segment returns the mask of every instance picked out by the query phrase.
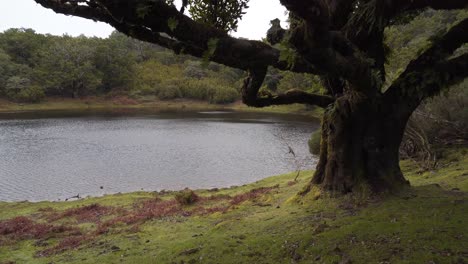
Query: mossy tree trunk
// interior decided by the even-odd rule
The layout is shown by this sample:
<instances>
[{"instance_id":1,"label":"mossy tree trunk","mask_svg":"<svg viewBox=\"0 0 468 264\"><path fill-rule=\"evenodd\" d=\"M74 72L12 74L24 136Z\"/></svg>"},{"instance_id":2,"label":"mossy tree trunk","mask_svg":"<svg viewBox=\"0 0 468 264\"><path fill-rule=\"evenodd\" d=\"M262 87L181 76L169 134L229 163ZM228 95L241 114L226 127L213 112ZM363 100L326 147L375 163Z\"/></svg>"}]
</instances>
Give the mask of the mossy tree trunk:
<instances>
[{"instance_id":1,"label":"mossy tree trunk","mask_svg":"<svg viewBox=\"0 0 468 264\"><path fill-rule=\"evenodd\" d=\"M322 123L322 133L319 162L311 183L319 185L324 189L343 193L357 191L370 187L372 191L377 192L397 189L407 183L403 176L399 166L399 147L407 120L407 115L397 115L393 113L388 113L385 109L383 100L379 99L370 100L364 95L353 93L339 98L332 106L326 110Z\"/></svg>"}]
</instances>

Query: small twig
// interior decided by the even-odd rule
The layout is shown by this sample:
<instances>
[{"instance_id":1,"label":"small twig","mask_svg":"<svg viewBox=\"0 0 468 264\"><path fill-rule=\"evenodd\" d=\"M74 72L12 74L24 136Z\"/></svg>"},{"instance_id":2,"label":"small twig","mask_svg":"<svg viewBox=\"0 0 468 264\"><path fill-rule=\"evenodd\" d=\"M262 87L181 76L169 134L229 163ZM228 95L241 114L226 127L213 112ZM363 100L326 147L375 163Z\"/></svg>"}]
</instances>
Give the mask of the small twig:
<instances>
[{"instance_id":1,"label":"small twig","mask_svg":"<svg viewBox=\"0 0 468 264\"><path fill-rule=\"evenodd\" d=\"M68 201L70 199L74 199L74 198L78 199L82 198L80 196L80 194L76 194L78 195L72 196L70 197L65 199L65 201Z\"/></svg>"},{"instance_id":2,"label":"small twig","mask_svg":"<svg viewBox=\"0 0 468 264\"><path fill-rule=\"evenodd\" d=\"M298 170L297 173L296 177L294 179L295 182L297 182L297 178L298 178L301 172L301 170Z\"/></svg>"},{"instance_id":3,"label":"small twig","mask_svg":"<svg viewBox=\"0 0 468 264\"><path fill-rule=\"evenodd\" d=\"M297 182L297 180L300 175L301 171L301 167L303 167L303 165L298 158L294 150L282 136L277 134L274 134L276 137L280 139L282 143L286 145L288 148L288 153L286 154L291 154L293 157L296 168L297 173L294 179L295 182Z\"/></svg>"}]
</instances>

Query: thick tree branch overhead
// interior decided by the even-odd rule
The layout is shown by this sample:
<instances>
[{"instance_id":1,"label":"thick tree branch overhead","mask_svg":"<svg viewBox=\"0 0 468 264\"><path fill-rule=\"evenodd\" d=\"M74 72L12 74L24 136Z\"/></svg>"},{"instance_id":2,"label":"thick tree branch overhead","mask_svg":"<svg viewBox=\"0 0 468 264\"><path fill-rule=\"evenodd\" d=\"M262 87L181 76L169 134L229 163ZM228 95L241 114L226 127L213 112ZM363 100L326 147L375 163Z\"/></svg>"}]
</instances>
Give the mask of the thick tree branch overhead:
<instances>
[{"instance_id":1,"label":"thick tree branch overhead","mask_svg":"<svg viewBox=\"0 0 468 264\"><path fill-rule=\"evenodd\" d=\"M342 80L347 83L346 87L373 97L380 93L380 87L385 77L383 39L383 31L391 19L403 12L427 8L442 9L466 8L466 0L415 0L411 1L397 0L384 1L380 0L363 1L355 0L283 0L279 1L299 20L292 27L285 42L298 54L285 60L278 49L260 41L233 38L224 31L209 25L196 22L163 0L34 0L42 6L63 14L77 16L107 23L129 36L145 41L155 43L179 53L184 53L203 58L232 67L251 72L250 80L262 84L264 75L260 73L270 66L283 70L316 74L336 80ZM243 89L251 89L244 99L246 103L257 106L298 102L302 103L323 105L334 101L306 94L290 93L286 100L285 94L270 98L257 98L259 87L255 85L248 85ZM370 16L375 18L378 23L361 19ZM341 92L329 94L340 96ZM356 30L356 34L349 33Z\"/></svg>"},{"instance_id":2,"label":"thick tree branch overhead","mask_svg":"<svg viewBox=\"0 0 468 264\"><path fill-rule=\"evenodd\" d=\"M107 23L126 34L144 41L149 41L170 48L169 42L167 38L158 37L159 33L164 33L171 36L178 49L182 46L190 48L184 53L199 57L203 56L209 49L208 45L215 40L217 44L209 59L215 62L240 69L247 70L258 65L270 65L282 70L292 70L298 72L318 72L315 68L300 59L294 62L292 68L287 62L280 60L280 51L262 42L235 38L231 37L225 32L212 27L195 22L188 17L180 13L175 7L167 5L164 1L136 0L125 1L121 0L79 1L44 0L34 0L38 3L59 13L91 19ZM143 6L147 9L148 15L142 15L138 8ZM174 21L174 28L169 27L170 21ZM78 2L86 5L79 5Z\"/></svg>"},{"instance_id":3,"label":"thick tree branch overhead","mask_svg":"<svg viewBox=\"0 0 468 264\"><path fill-rule=\"evenodd\" d=\"M438 93L442 89L463 80L468 74L468 65L467 54L448 60L454 51L460 47L465 43L468 43L468 18L466 18L454 26L447 32L435 40L433 46L411 61L404 72L399 76L389 88L385 94L385 96L389 102L399 103L398 101L404 100L414 108L425 98L433 96ZM464 64L463 59L466 60Z\"/></svg>"},{"instance_id":4,"label":"thick tree branch overhead","mask_svg":"<svg viewBox=\"0 0 468 264\"><path fill-rule=\"evenodd\" d=\"M349 16L353 11L356 1L342 0L323 1L319 0L308 1L286 0L281 0L281 2L291 13L295 17L302 18L303 22L291 23L291 38L289 42L312 64L318 64L327 69L327 75L322 77L324 86L329 94L338 95L342 94L343 88L341 80L346 79L352 82L361 89L367 89L364 87L373 85L368 81L372 79L369 62L362 56L358 58L354 55L360 53L356 45L346 38L342 31L348 20ZM339 87L330 87L331 79L334 84L340 83ZM359 83L359 80L362 80L368 84Z\"/></svg>"},{"instance_id":5,"label":"thick tree branch overhead","mask_svg":"<svg viewBox=\"0 0 468 264\"><path fill-rule=\"evenodd\" d=\"M145 41L155 43L173 50L177 53L182 52L198 57L209 57L209 60L239 69L250 70L271 66L283 70L312 73L322 73L320 70L298 57L291 63L280 59L280 51L262 42L243 39L238 39L231 37L223 31L194 21L181 13L173 6L167 5L164 1L136 0L126 1L118 0L82 1L42 0L34 0L39 4L56 12L101 21L109 24L118 30L132 37ZM171 37L164 37L159 33L163 33ZM142 14L142 6L147 14ZM174 25L170 25L172 20Z\"/></svg>"},{"instance_id":6,"label":"thick tree branch overhead","mask_svg":"<svg viewBox=\"0 0 468 264\"><path fill-rule=\"evenodd\" d=\"M265 68L260 68L249 71L249 76L244 81L242 89L242 96L243 102L250 106L258 107L262 107L274 105L281 105L297 103L315 105L324 108L331 104L335 101L335 98L325 95L320 95L308 93L300 90L290 90L284 93L276 95L268 95L260 97L259 98L258 93L263 83L267 69Z\"/></svg>"}]
</instances>

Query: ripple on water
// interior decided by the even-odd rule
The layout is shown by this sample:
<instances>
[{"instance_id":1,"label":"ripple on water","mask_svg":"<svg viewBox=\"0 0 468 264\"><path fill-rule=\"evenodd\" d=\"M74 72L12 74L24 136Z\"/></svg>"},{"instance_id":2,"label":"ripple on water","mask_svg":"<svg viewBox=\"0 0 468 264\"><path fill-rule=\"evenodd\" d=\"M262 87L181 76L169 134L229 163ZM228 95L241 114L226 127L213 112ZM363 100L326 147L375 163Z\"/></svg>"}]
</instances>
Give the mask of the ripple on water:
<instances>
[{"instance_id":1,"label":"ripple on water","mask_svg":"<svg viewBox=\"0 0 468 264\"><path fill-rule=\"evenodd\" d=\"M299 158L303 160L301 169L314 167L315 159L308 154L307 141L311 133L318 128L318 122L302 117L253 113L244 113L217 111L210 112L157 114L137 116L115 116L97 115L68 118L11 119L7 120L0 120L0 200L57 200L77 195L100 195L108 193L136 191L141 189L150 190L193 188L210 188L244 184L268 176L287 172L297 169L296 162L288 152L288 146L292 147ZM104 185L104 191L99 188Z\"/></svg>"}]
</instances>

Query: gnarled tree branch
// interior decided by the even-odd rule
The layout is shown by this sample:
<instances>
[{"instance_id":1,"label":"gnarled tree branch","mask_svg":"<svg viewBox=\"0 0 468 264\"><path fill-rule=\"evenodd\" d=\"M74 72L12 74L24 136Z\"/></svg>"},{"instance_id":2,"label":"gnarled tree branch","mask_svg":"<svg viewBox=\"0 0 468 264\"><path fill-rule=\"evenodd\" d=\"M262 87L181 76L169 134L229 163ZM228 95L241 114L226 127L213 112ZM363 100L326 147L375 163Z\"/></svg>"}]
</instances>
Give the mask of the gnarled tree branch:
<instances>
[{"instance_id":1,"label":"gnarled tree branch","mask_svg":"<svg viewBox=\"0 0 468 264\"><path fill-rule=\"evenodd\" d=\"M297 89L293 89L281 94L270 96L272 97L262 97L256 98L255 103L255 107L262 107L274 105L282 105L298 103L301 104L306 104L318 106L322 108L325 108L331 104L335 102L335 98L330 96L314 94L305 92Z\"/></svg>"},{"instance_id":2,"label":"gnarled tree branch","mask_svg":"<svg viewBox=\"0 0 468 264\"><path fill-rule=\"evenodd\" d=\"M324 107L334 100L330 97L310 94L303 92L291 92L268 98L259 98L257 94L263 82L266 68L270 65L279 69L298 72L317 73L322 73L320 70L300 58L296 58L293 63L280 60L280 51L258 41L232 38L224 32L206 25L200 24L183 15L172 6L167 5L161 1L138 1L134 0L128 1L118 0L82 1L80 6L76 1L42 0L36 0L39 4L60 13L88 18L108 23L119 31L137 39L161 45L178 53L183 52L198 57L204 57L208 54L210 60L229 66L249 71L251 75L247 80L243 94L244 102L249 105L259 107L278 104L291 104L295 103L314 104ZM141 5L148 9L151 15L142 16L137 9ZM171 18L178 22L175 28L169 28L168 22ZM209 50L208 44L211 40L215 40L216 50ZM163 32L172 37L162 36L159 32Z\"/></svg>"},{"instance_id":3,"label":"gnarled tree branch","mask_svg":"<svg viewBox=\"0 0 468 264\"><path fill-rule=\"evenodd\" d=\"M322 95L308 93L300 90L291 90L281 94L264 96L259 98L258 93L261 87L266 74L267 68L257 68L249 71L249 76L244 81L242 89L242 100L246 105L256 107L262 107L274 105L281 105L298 103L314 105L325 108L336 100L333 97Z\"/></svg>"},{"instance_id":4,"label":"gnarled tree branch","mask_svg":"<svg viewBox=\"0 0 468 264\"><path fill-rule=\"evenodd\" d=\"M150 10L151 16L141 16L136 9L139 5L134 1L111 1L107 0L97 1L93 7L88 6L92 1L85 1L86 5L78 5L77 2L53 0L35 0L40 4L57 12L96 20L108 23L123 33L141 40L154 43L173 50L177 53L182 52L199 57L204 57L209 48L207 43L211 40L216 39L216 49L210 54L210 60L229 66L251 71L251 75L247 80L248 89L244 89L244 102L249 105L259 107L277 104L287 104L298 103L315 104L324 107L334 100L327 96L314 95L297 91L266 98L257 97L258 90L263 82L265 69L270 65L279 69L300 72L321 72L310 64L298 58L291 64L279 60L279 51L261 42L233 38L221 31L195 22L177 11L174 7L167 5L161 1L139 1L140 6L142 3ZM174 19L178 22L176 28L169 28L168 19ZM159 32L163 32L174 38L161 36Z\"/></svg>"},{"instance_id":5,"label":"gnarled tree branch","mask_svg":"<svg viewBox=\"0 0 468 264\"><path fill-rule=\"evenodd\" d=\"M375 54L363 52L370 49L361 45L364 41L357 41L344 35L340 27L353 11L356 1L340 0L312 0L308 1L294 0L281 0L281 2L302 21L292 29L290 41L300 55L295 57L293 63L280 60L280 51L262 42L233 38L223 31L207 25L201 24L182 14L174 7L161 0L34 0L38 3L59 13L77 16L107 23L129 36L145 41L152 42L173 50L178 53L182 52L198 57L209 57L209 60L229 66L249 71L250 75L246 82L243 97L247 105L262 106L275 104L296 103L316 104L324 107L335 100L330 97L310 94L296 91L280 95L267 97L257 97L267 67L272 66L281 70L312 73L328 76L334 80L347 80L346 89L354 89L365 93L372 98L379 94L380 77L375 71L383 72L378 66L382 64L380 48ZM413 9L428 7L440 9L465 7L467 0L416 0L410 1L395 0L385 1L384 14L391 14ZM411 63L408 69L390 90L398 94L398 86L404 86L410 73L421 68L425 59L422 57ZM449 51L443 41L435 49ZM380 47L381 38L373 41ZM342 90L330 94L339 96ZM465 27L461 33L467 32ZM372 0L377 3L382 0ZM379 58L376 66L374 62Z\"/></svg>"},{"instance_id":6,"label":"gnarled tree branch","mask_svg":"<svg viewBox=\"0 0 468 264\"><path fill-rule=\"evenodd\" d=\"M361 50L365 51L367 56L374 61L373 68L378 70L383 81L385 81L385 49L383 44L384 34L384 30L397 15L410 11L421 10L427 8L431 8L439 10L444 9L459 9L468 7L468 2L464 0L450 0L446 1L434 0L371 0L367 1L361 1L355 4L356 8L346 15L350 18L342 29L342 31L346 32L346 36Z\"/></svg>"},{"instance_id":7,"label":"gnarled tree branch","mask_svg":"<svg viewBox=\"0 0 468 264\"><path fill-rule=\"evenodd\" d=\"M397 78L384 95L386 100L390 103L394 105L402 103L412 112L420 103L424 99L435 95L442 89L463 80L468 74L468 65L467 54L448 60L447 59L458 48L464 43L468 43L468 17L453 27L439 39L432 47L410 62L405 71ZM467 60L464 63L463 59Z\"/></svg>"},{"instance_id":8,"label":"gnarled tree branch","mask_svg":"<svg viewBox=\"0 0 468 264\"><path fill-rule=\"evenodd\" d=\"M162 1L156 1L146 0L142 1L132 0L128 1L114 0L86 1L87 5L79 5L74 1L50 0L34 0L38 3L59 13L86 18L107 23L124 33L132 37L145 41L149 41L174 50L179 51L198 57L205 56L209 49L208 44L211 40L216 40L216 48L210 56L210 60L219 63L232 67L247 70L255 66L261 65L266 67L270 65L278 69L299 72L319 73L320 71L299 57L292 63L280 60L280 51L262 42L235 38L231 37L224 32L215 28L195 22L188 17L180 13L175 7L167 5ZM176 21L176 27L171 29L168 24L169 19ZM149 15L142 15L138 8L146 8ZM165 33L173 38L161 37L160 32ZM93 8L89 5L94 2Z\"/></svg>"},{"instance_id":9,"label":"gnarled tree branch","mask_svg":"<svg viewBox=\"0 0 468 264\"><path fill-rule=\"evenodd\" d=\"M373 97L378 90L376 86L380 82L373 73L371 61L367 55L361 51L339 31L331 31L332 16L329 2L335 1L314 0L310 1L290 0L281 0L281 3L298 17L303 20L301 24L291 29L291 37L289 41L304 58L309 63L318 67L328 74L345 79L351 84L350 87L365 93Z\"/></svg>"},{"instance_id":10,"label":"gnarled tree branch","mask_svg":"<svg viewBox=\"0 0 468 264\"><path fill-rule=\"evenodd\" d=\"M300 72L321 72L310 64L298 58L291 64L281 61L279 51L261 42L232 38L222 31L195 22L179 12L174 8L160 1L139 1L137 5L135 0L125 2L120 0L114 1L105 0L97 1L83 1L80 6L76 1L42 0L35 0L40 4L57 12L96 20L108 23L123 33L141 40L157 44L173 50L177 53L183 52L198 57L204 57L210 48L207 43L215 39L216 49L211 51L210 60L230 66L250 71L250 76L246 80L243 91L243 99L246 104L257 107L279 104L289 104L296 103L313 104L324 107L334 101L332 97L309 94L304 92L294 91L270 97L258 97L258 92L263 82L267 67L271 65L279 69ZM150 10L151 16L141 16L136 8L143 3ZM177 20L177 26L169 29L168 22L171 18ZM158 32L163 32L172 37L164 37Z\"/></svg>"}]
</instances>

